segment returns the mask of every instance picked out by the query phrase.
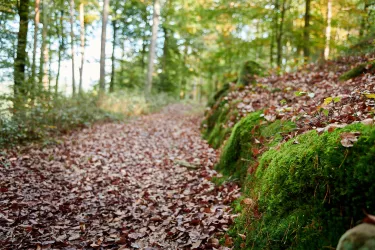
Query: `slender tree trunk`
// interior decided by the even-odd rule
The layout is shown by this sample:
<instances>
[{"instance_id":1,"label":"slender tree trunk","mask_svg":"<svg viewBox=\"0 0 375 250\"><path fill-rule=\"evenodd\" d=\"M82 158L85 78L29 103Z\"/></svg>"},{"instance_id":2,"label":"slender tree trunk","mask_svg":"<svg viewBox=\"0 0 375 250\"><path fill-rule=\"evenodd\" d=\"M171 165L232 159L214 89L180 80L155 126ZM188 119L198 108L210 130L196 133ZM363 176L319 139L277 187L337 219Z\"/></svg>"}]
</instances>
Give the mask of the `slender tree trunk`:
<instances>
[{"instance_id":1,"label":"slender tree trunk","mask_svg":"<svg viewBox=\"0 0 375 250\"><path fill-rule=\"evenodd\" d=\"M180 99L184 99L185 98L186 90L186 77L184 73L184 69L187 63L188 49L189 42L188 39L185 39L184 50L183 55L183 59L181 69L182 71L180 75L181 75L180 88Z\"/></svg>"},{"instance_id":2,"label":"slender tree trunk","mask_svg":"<svg viewBox=\"0 0 375 250\"><path fill-rule=\"evenodd\" d=\"M32 74L31 81L32 87L31 85L32 90L35 90L35 86L36 82L35 83L36 73L36 57L38 41L38 33L40 18L40 0L35 0L35 8L34 27L34 42L33 46L32 65Z\"/></svg>"},{"instance_id":3,"label":"slender tree trunk","mask_svg":"<svg viewBox=\"0 0 375 250\"><path fill-rule=\"evenodd\" d=\"M305 3L305 16L304 36L304 59L305 63L309 60L310 54L310 14L311 0L306 0Z\"/></svg>"},{"instance_id":4,"label":"slender tree trunk","mask_svg":"<svg viewBox=\"0 0 375 250\"><path fill-rule=\"evenodd\" d=\"M48 45L48 58L49 56L48 63L49 61L48 68L48 92L51 93L51 86L52 70L52 60L51 55L52 57L51 52L51 43L49 40Z\"/></svg>"},{"instance_id":5,"label":"slender tree trunk","mask_svg":"<svg viewBox=\"0 0 375 250\"><path fill-rule=\"evenodd\" d=\"M142 18L143 16L143 20L145 23L145 29L143 33L142 44L142 49L141 56L142 56L141 60L142 72L145 73L146 66L146 62L145 58L146 56L147 40L147 36L146 34L148 21L147 18L147 12L144 12Z\"/></svg>"},{"instance_id":6,"label":"slender tree trunk","mask_svg":"<svg viewBox=\"0 0 375 250\"><path fill-rule=\"evenodd\" d=\"M169 32L167 28L163 26L164 39L163 50L162 65L162 70L164 74L167 73L167 63L169 59L169 49L170 41Z\"/></svg>"},{"instance_id":7,"label":"slender tree trunk","mask_svg":"<svg viewBox=\"0 0 375 250\"><path fill-rule=\"evenodd\" d=\"M85 53L85 31L84 12L84 4L82 1L80 4L80 13L79 17L80 21L80 41L81 59L81 63L79 71L80 71L79 92L79 94L82 94L83 76L84 57Z\"/></svg>"},{"instance_id":8,"label":"slender tree trunk","mask_svg":"<svg viewBox=\"0 0 375 250\"><path fill-rule=\"evenodd\" d=\"M60 12L59 24L56 24L57 30L58 28L57 32L60 38L59 42L58 57L58 66L56 78L55 90L55 94L59 93L58 92L60 75L62 57L62 53L65 47L65 43L64 38L65 37L64 32L64 27L63 22L64 14L63 5L62 8Z\"/></svg>"},{"instance_id":9,"label":"slender tree trunk","mask_svg":"<svg viewBox=\"0 0 375 250\"><path fill-rule=\"evenodd\" d=\"M326 61L329 57L330 53L330 48L331 32L331 28L332 10L332 0L328 0L327 7L327 19L326 36L326 43L324 53L324 58Z\"/></svg>"},{"instance_id":10,"label":"slender tree trunk","mask_svg":"<svg viewBox=\"0 0 375 250\"><path fill-rule=\"evenodd\" d=\"M116 60L115 55L115 49L117 44L116 39L117 41L117 31L118 29L117 24L117 20L116 15L118 8L119 0L116 0L115 5L113 12L114 12L114 16L112 20L113 39L112 40L112 53L111 62L112 60L111 67L111 78L110 83L109 92L112 93L114 92L115 76L115 64Z\"/></svg>"},{"instance_id":11,"label":"slender tree trunk","mask_svg":"<svg viewBox=\"0 0 375 250\"><path fill-rule=\"evenodd\" d=\"M106 37L106 32L108 16L109 2L109 0L104 0L103 10L102 19L102 26L101 43L101 47L100 66L100 76L99 89L100 95L103 95L105 91L105 61L106 53L105 55Z\"/></svg>"},{"instance_id":12,"label":"slender tree trunk","mask_svg":"<svg viewBox=\"0 0 375 250\"><path fill-rule=\"evenodd\" d=\"M74 11L75 5L74 0L70 0L70 23L71 29L70 33L71 41L71 47L72 73L72 94L74 97L76 93L75 76L75 59L74 40Z\"/></svg>"},{"instance_id":13,"label":"slender tree trunk","mask_svg":"<svg viewBox=\"0 0 375 250\"><path fill-rule=\"evenodd\" d=\"M152 79L154 67L155 52L157 37L159 23L160 11L160 4L159 0L154 0L153 15L152 35L151 40L149 53L148 64L147 78L146 81L145 92L146 96L150 96L152 88Z\"/></svg>"},{"instance_id":14,"label":"slender tree trunk","mask_svg":"<svg viewBox=\"0 0 375 250\"><path fill-rule=\"evenodd\" d=\"M42 39L42 43L41 50L42 54L40 60L39 79L39 81L40 91L43 87L45 90L48 89L48 67L47 67L49 59L48 37L48 31L49 15L48 0L43 0L43 22Z\"/></svg>"},{"instance_id":15,"label":"slender tree trunk","mask_svg":"<svg viewBox=\"0 0 375 250\"><path fill-rule=\"evenodd\" d=\"M281 19L280 21L278 35L276 41L277 39L277 65L280 69L282 65L282 42L283 34L284 30L283 29L285 17L286 7L286 1L288 0L284 0L283 3L281 13Z\"/></svg>"},{"instance_id":16,"label":"slender tree trunk","mask_svg":"<svg viewBox=\"0 0 375 250\"><path fill-rule=\"evenodd\" d=\"M280 0L275 0L275 6L274 10L275 14L274 17L274 23L273 34L271 40L271 56L270 60L271 62L271 66L275 65L274 64L274 53L275 41L276 43L279 36L279 16ZM277 48L277 45L276 46Z\"/></svg>"},{"instance_id":17,"label":"slender tree trunk","mask_svg":"<svg viewBox=\"0 0 375 250\"><path fill-rule=\"evenodd\" d=\"M122 48L121 63L121 82L120 80L121 84L125 78L125 50L126 48L124 40L122 43Z\"/></svg>"},{"instance_id":18,"label":"slender tree trunk","mask_svg":"<svg viewBox=\"0 0 375 250\"><path fill-rule=\"evenodd\" d=\"M27 94L27 87L23 85L25 85L25 75L26 61L27 55L26 50L27 40L28 26L29 4L29 0L20 0L19 3L18 12L20 20L19 25L18 37L17 42L17 52L16 57L14 63L14 93L16 98L20 94Z\"/></svg>"}]
</instances>

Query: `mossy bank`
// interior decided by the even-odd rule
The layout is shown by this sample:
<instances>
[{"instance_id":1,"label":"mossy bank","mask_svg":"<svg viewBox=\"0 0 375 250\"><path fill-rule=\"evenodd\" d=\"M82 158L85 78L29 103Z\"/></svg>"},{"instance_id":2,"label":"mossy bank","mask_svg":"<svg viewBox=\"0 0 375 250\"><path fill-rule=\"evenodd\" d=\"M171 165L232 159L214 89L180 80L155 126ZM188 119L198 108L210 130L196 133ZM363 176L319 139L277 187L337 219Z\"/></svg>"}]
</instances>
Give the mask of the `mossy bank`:
<instances>
[{"instance_id":1,"label":"mossy bank","mask_svg":"<svg viewBox=\"0 0 375 250\"><path fill-rule=\"evenodd\" d=\"M237 203L237 209L242 213L229 233L235 240L236 248L255 249L334 249L340 237L347 229L352 227L363 218L363 210L373 214L375 206L375 187L373 183L375 179L375 168L373 162L375 154L375 128L359 124L355 124L330 132L319 134L314 130L298 136L283 144L279 144L283 135L293 131L294 123L279 120L269 123L260 117L260 112L255 112L244 118L236 125L230 138L224 148L220 162L217 167L225 174L237 176L243 184L243 197ZM360 133L358 140L352 148L346 148L341 145L341 133L354 131Z\"/></svg>"}]
</instances>

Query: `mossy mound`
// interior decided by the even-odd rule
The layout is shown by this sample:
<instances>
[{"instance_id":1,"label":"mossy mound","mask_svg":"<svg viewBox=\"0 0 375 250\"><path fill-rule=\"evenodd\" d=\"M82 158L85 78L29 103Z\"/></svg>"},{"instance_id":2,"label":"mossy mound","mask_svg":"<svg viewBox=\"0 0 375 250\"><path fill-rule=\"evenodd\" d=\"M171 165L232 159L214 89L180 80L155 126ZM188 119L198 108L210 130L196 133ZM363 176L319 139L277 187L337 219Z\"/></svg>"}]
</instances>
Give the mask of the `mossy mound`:
<instances>
[{"instance_id":1,"label":"mossy mound","mask_svg":"<svg viewBox=\"0 0 375 250\"><path fill-rule=\"evenodd\" d=\"M271 146L275 145L280 142L283 138L282 134L291 132L295 128L295 124L291 122L278 120L272 123L267 122L261 115L262 111L254 112L240 120L234 128L230 137L224 147L219 163L216 168L225 175L234 177L242 182L246 177L248 171L253 171L248 167L251 167L261 153L267 150Z\"/></svg>"},{"instance_id":2,"label":"mossy mound","mask_svg":"<svg viewBox=\"0 0 375 250\"><path fill-rule=\"evenodd\" d=\"M264 75L264 73L265 69L260 65L257 63L253 61L246 61L243 65L241 69L240 74L238 80L238 84L244 85L253 84L256 82L255 76L260 76Z\"/></svg>"},{"instance_id":3,"label":"mossy mound","mask_svg":"<svg viewBox=\"0 0 375 250\"><path fill-rule=\"evenodd\" d=\"M217 92L210 102L209 105L210 110L204 115L207 117L202 124L203 136L213 148L219 148L220 146L229 135L231 131L231 128L226 127L227 122L229 121L231 117L235 117L237 110L229 107L228 101L222 98L227 95L230 89L230 84L225 84L222 89Z\"/></svg>"},{"instance_id":4,"label":"mossy mound","mask_svg":"<svg viewBox=\"0 0 375 250\"><path fill-rule=\"evenodd\" d=\"M246 202L242 202L242 215L238 218L234 227L231 231L232 236L236 238L236 248L257 249L334 249L343 233L364 217L363 209L370 213L375 213L375 187L374 183L375 169L374 163L375 149L375 128L358 124L352 124L342 129L338 129L330 133L326 132L320 135L315 130L299 136L279 146L264 153L260 158L256 171L252 174L248 174L245 183L244 198ZM354 131L362 133L352 148L342 147L340 133ZM246 235L246 240L241 239L238 234ZM238 132L232 134L239 136Z\"/></svg>"},{"instance_id":5,"label":"mossy mound","mask_svg":"<svg viewBox=\"0 0 375 250\"><path fill-rule=\"evenodd\" d=\"M361 64L357 66L340 76L340 80L345 81L356 77L361 75L365 73L371 72L375 72L375 61L374 61L366 63L362 64Z\"/></svg>"}]
</instances>

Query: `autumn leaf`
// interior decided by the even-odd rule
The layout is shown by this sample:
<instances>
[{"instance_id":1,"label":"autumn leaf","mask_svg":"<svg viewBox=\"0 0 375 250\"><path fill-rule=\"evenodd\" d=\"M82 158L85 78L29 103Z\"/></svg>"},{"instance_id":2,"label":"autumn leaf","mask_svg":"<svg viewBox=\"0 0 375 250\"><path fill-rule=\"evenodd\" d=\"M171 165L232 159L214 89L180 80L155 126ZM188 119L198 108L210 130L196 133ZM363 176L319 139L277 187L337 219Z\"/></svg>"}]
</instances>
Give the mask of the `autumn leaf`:
<instances>
[{"instance_id":1,"label":"autumn leaf","mask_svg":"<svg viewBox=\"0 0 375 250\"><path fill-rule=\"evenodd\" d=\"M354 143L358 141L358 138L360 134L360 132L345 132L340 134L341 140L341 142L342 146L347 147L353 147Z\"/></svg>"}]
</instances>

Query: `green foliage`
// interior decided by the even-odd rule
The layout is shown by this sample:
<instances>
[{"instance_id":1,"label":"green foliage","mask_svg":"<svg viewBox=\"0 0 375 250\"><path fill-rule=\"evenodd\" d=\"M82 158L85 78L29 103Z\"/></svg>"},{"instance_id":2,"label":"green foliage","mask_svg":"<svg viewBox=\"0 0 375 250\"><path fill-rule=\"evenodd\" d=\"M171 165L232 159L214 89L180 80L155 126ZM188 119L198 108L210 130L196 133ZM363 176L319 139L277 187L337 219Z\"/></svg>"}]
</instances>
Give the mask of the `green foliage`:
<instances>
[{"instance_id":1,"label":"green foliage","mask_svg":"<svg viewBox=\"0 0 375 250\"><path fill-rule=\"evenodd\" d=\"M157 111L169 104L176 102L176 98L166 93L161 93L150 96L148 101L146 100L144 95L141 91L133 90L129 90L127 91L120 91L110 94L106 95L101 102L100 108L108 112L112 113L121 114L125 116L135 116Z\"/></svg>"},{"instance_id":2,"label":"green foliage","mask_svg":"<svg viewBox=\"0 0 375 250\"><path fill-rule=\"evenodd\" d=\"M361 64L352 69L340 76L340 80L346 81L347 80L354 78L370 71L374 71L375 65L375 61L372 61L372 62Z\"/></svg>"},{"instance_id":3,"label":"green foliage","mask_svg":"<svg viewBox=\"0 0 375 250\"><path fill-rule=\"evenodd\" d=\"M30 104L20 105L11 113L7 113L3 112L0 117L0 148L5 147L10 147L18 144L37 140L46 139L53 135L59 135L80 128L89 126L95 122L100 121L110 121L121 119L121 117L112 113L106 112L97 106L97 99L93 96L85 95L74 98L68 98L61 96L47 98L41 102L36 103L33 105Z\"/></svg>"},{"instance_id":4,"label":"green foliage","mask_svg":"<svg viewBox=\"0 0 375 250\"><path fill-rule=\"evenodd\" d=\"M373 178L375 171L373 164L373 156L375 152L375 128L365 126L361 124L354 124L330 133L326 132L320 135L315 131L311 131L298 137L284 144L278 149L271 149L261 156L258 167L255 174L247 176L244 196L255 201L256 205L250 208L242 205L243 213L230 233L237 238L236 244L240 245L243 241L236 234L240 233L246 235L245 245L250 249L312 249L335 248L340 236L348 229L364 217L363 209L370 213L374 213L375 207ZM353 148L344 148L340 142L340 133L351 131L360 131L361 135Z\"/></svg>"}]
</instances>

